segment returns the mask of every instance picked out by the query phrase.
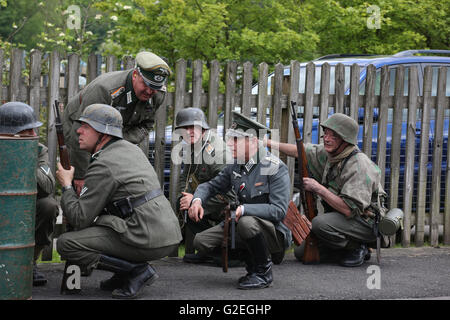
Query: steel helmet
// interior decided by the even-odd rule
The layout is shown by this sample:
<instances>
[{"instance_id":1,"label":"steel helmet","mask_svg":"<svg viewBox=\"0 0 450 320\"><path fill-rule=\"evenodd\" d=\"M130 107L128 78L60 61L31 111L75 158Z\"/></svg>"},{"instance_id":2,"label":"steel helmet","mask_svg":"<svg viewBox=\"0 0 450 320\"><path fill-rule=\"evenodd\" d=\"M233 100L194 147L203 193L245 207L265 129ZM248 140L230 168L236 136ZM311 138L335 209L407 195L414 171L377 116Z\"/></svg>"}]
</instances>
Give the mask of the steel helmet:
<instances>
[{"instance_id":1,"label":"steel helmet","mask_svg":"<svg viewBox=\"0 0 450 320\"><path fill-rule=\"evenodd\" d=\"M340 113L335 113L326 120L321 124L322 127L330 129L337 133L343 140L353 145L357 145L357 140L359 129L359 127L356 121L350 117L344 114Z\"/></svg>"},{"instance_id":2,"label":"steel helmet","mask_svg":"<svg viewBox=\"0 0 450 320\"><path fill-rule=\"evenodd\" d=\"M93 104L86 107L86 108L78 120L79 122L83 122L88 124L94 129L98 132L106 134L120 138L123 138L122 132L123 122L122 117L119 111L113 107L105 104Z\"/></svg>"},{"instance_id":3,"label":"steel helmet","mask_svg":"<svg viewBox=\"0 0 450 320\"><path fill-rule=\"evenodd\" d=\"M0 134L16 134L24 130L37 128L41 126L42 122L38 121L32 107L24 103L15 101L6 103L0 106Z\"/></svg>"},{"instance_id":4,"label":"steel helmet","mask_svg":"<svg viewBox=\"0 0 450 320\"><path fill-rule=\"evenodd\" d=\"M189 107L191 108L186 108L179 111L176 116L176 125L175 129L177 129L183 127L191 126L196 125L200 126L204 129L210 129L209 125L207 124L205 115L203 111L201 109L197 108L193 108Z\"/></svg>"}]
</instances>

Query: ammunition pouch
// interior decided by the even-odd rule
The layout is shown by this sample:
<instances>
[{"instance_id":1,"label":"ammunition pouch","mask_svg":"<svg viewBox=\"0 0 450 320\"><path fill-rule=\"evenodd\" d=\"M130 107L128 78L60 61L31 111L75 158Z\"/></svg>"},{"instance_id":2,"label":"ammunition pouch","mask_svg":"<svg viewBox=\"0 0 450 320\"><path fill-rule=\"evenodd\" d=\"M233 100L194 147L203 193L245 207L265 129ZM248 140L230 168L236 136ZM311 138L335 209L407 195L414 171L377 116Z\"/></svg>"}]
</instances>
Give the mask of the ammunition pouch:
<instances>
[{"instance_id":1,"label":"ammunition pouch","mask_svg":"<svg viewBox=\"0 0 450 320\"><path fill-rule=\"evenodd\" d=\"M143 195L136 197L128 197L114 201L108 204L103 210L103 214L107 214L112 215L119 217L123 219L129 218L133 213L134 209L147 202L163 194L161 188L153 190Z\"/></svg>"}]
</instances>

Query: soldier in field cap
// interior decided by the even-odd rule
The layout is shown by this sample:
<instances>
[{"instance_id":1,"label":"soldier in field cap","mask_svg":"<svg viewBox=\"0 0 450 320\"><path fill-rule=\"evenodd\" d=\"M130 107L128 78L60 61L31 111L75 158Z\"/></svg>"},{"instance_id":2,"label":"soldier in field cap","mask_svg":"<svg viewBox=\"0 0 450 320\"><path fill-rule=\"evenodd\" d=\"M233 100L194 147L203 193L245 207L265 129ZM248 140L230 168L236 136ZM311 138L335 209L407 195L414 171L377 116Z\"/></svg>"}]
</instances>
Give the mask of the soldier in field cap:
<instances>
[{"instance_id":1,"label":"soldier in field cap","mask_svg":"<svg viewBox=\"0 0 450 320\"><path fill-rule=\"evenodd\" d=\"M233 122L226 134L227 144L234 159L234 163L227 165L215 178L199 185L195 191L189 213L190 218L197 221L203 217L204 211L203 206L209 198L220 192L234 190L239 203L236 212L236 248L246 250L246 254L242 257L246 264L247 273L238 280L238 289L258 289L270 286L273 280L272 273L272 263L280 264L283 258L285 250L291 243L291 232L282 222L285 216L289 202L290 188L290 180L287 167L282 161L268 152L262 145L261 140L270 129L236 112L233 112ZM201 253L205 254L221 246L224 225L220 224L197 234L194 240L194 247Z\"/></svg>"},{"instance_id":2,"label":"soldier in field cap","mask_svg":"<svg viewBox=\"0 0 450 320\"><path fill-rule=\"evenodd\" d=\"M63 122L64 134L70 154L70 160L75 169L74 183L79 194L84 182L84 177L89 163L90 155L85 151L79 149L78 136L76 132L80 125L77 121L87 106L96 103L111 105L121 113L123 120L123 135L124 139L139 146L146 155L148 155L149 131L153 128L155 112L165 99L167 78L172 74L170 68L162 58L150 52L139 52L136 57L134 69L105 73L95 79L69 101L64 111Z\"/></svg>"}]
</instances>

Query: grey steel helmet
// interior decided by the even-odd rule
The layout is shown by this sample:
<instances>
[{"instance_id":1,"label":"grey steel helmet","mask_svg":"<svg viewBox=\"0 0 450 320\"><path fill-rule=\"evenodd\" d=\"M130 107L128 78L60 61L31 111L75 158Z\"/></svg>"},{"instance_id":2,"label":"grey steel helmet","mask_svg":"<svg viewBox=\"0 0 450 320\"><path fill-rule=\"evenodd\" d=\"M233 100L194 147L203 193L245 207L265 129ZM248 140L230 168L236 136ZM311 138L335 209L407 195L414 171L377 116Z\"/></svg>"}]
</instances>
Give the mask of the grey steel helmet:
<instances>
[{"instance_id":1,"label":"grey steel helmet","mask_svg":"<svg viewBox=\"0 0 450 320\"><path fill-rule=\"evenodd\" d=\"M16 134L24 130L32 129L40 127L42 124L42 122L38 121L32 107L24 103L20 102L9 102L0 106L0 134Z\"/></svg>"},{"instance_id":2,"label":"grey steel helmet","mask_svg":"<svg viewBox=\"0 0 450 320\"><path fill-rule=\"evenodd\" d=\"M189 107L191 108L186 108L179 111L176 116L176 125L175 129L177 129L183 127L191 126L196 125L200 126L204 129L210 129L209 125L207 124L205 115L203 111L201 109L197 108L193 108Z\"/></svg>"},{"instance_id":3,"label":"grey steel helmet","mask_svg":"<svg viewBox=\"0 0 450 320\"><path fill-rule=\"evenodd\" d=\"M345 141L353 145L357 145L357 140L359 129L358 123L352 118L344 114L340 113L335 113L326 120L321 124L322 127L330 129L334 131Z\"/></svg>"},{"instance_id":4,"label":"grey steel helmet","mask_svg":"<svg viewBox=\"0 0 450 320\"><path fill-rule=\"evenodd\" d=\"M106 134L120 138L123 138L122 131L122 126L123 122L122 117L119 111L113 107L105 104L94 104L87 106L78 120L80 122L84 122L90 125L94 129L98 132Z\"/></svg>"}]
</instances>

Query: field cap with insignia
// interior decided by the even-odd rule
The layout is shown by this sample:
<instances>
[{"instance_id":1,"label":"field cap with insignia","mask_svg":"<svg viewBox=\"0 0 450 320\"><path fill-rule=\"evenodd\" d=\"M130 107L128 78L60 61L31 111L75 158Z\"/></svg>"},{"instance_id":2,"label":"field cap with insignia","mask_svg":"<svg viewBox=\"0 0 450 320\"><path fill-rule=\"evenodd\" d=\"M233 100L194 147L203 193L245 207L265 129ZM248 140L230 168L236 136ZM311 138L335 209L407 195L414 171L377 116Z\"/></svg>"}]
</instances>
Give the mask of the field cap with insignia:
<instances>
[{"instance_id":1,"label":"field cap with insignia","mask_svg":"<svg viewBox=\"0 0 450 320\"><path fill-rule=\"evenodd\" d=\"M139 73L143 79L145 84L149 87L155 90L161 90L164 86L168 77L171 75L171 71L169 67L165 61L158 56L150 52L139 52L136 57L136 68Z\"/></svg>"},{"instance_id":2,"label":"field cap with insignia","mask_svg":"<svg viewBox=\"0 0 450 320\"><path fill-rule=\"evenodd\" d=\"M270 133L270 129L263 125L233 110L233 120L231 125L229 129L227 130L226 137L257 137L258 139L263 138L264 134Z\"/></svg>"}]
</instances>

